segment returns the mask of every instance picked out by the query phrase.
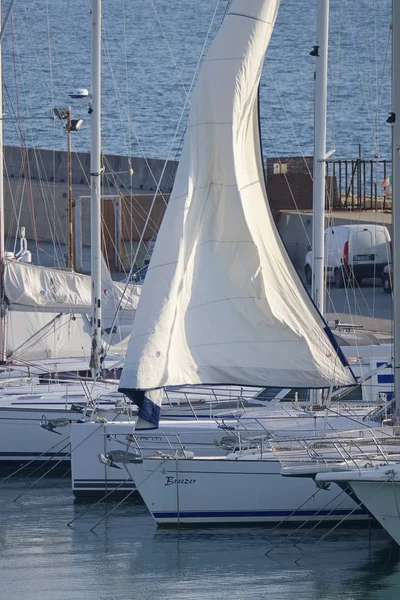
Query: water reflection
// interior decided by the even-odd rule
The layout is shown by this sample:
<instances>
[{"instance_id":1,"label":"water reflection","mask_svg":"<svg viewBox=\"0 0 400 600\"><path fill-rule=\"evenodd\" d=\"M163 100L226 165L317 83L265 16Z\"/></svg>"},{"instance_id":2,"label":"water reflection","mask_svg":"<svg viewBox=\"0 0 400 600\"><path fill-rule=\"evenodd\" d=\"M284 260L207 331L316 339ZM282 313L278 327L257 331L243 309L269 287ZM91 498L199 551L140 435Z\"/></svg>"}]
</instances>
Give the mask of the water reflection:
<instances>
[{"instance_id":1,"label":"water reflection","mask_svg":"<svg viewBox=\"0 0 400 600\"><path fill-rule=\"evenodd\" d=\"M321 541L327 530L314 530L304 537L303 531L288 538L289 530L270 530L258 527L190 529L186 530L157 529L145 506L139 500L117 506L117 502L92 506L74 503L68 481L47 481L30 490L16 504L12 500L29 484L21 479L1 486L0 525L0 564L1 574L0 599L23 598L46 600L80 598L78 600L139 598L143 600L157 600L161 598L180 600L217 598L222 600L263 599L267 598L317 600L397 599L400 584L399 551L380 529L343 528L330 533ZM100 525L91 534L90 529L102 519ZM274 546L275 550L266 556L266 552ZM66 524L76 518L71 528Z\"/></svg>"}]
</instances>

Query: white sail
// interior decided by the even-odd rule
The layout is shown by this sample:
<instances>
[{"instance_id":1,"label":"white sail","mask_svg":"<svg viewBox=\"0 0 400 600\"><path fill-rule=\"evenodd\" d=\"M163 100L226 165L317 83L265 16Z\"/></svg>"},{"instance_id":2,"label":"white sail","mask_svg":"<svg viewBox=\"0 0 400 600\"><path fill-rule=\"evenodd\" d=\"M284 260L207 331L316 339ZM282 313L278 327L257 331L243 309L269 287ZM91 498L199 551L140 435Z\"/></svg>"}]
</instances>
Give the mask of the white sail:
<instances>
[{"instance_id":1,"label":"white sail","mask_svg":"<svg viewBox=\"0 0 400 600\"><path fill-rule=\"evenodd\" d=\"M234 0L204 61L193 96L185 142L173 190L152 256L133 328L119 388L142 404L140 415L155 423L158 412L158 400L148 401L140 391L155 390L170 386L204 384L231 384L265 386L318 388L354 384L354 378L344 359L333 346L325 323L307 294L289 258L275 226L268 201L261 155L258 115L258 88L264 57L277 15L279 0Z\"/></svg>"},{"instance_id":2,"label":"white sail","mask_svg":"<svg viewBox=\"0 0 400 600\"><path fill-rule=\"evenodd\" d=\"M11 260L5 260L3 270L5 295L14 310L30 310L46 312L90 313L92 304L91 293L91 277L82 274L43 267ZM103 271L103 286L102 303L103 309L111 318L116 311L133 315L136 311L140 290L139 286L128 285L125 292L126 284L113 282L106 268Z\"/></svg>"}]
</instances>

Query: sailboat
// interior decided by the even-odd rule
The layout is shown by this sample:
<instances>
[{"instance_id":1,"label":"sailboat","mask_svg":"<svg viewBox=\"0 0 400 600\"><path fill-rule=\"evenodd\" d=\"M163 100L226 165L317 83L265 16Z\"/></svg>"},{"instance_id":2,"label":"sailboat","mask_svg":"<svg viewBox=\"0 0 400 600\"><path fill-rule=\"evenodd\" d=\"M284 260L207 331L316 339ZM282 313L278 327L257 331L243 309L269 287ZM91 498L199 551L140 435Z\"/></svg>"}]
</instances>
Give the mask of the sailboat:
<instances>
[{"instance_id":1,"label":"sailboat","mask_svg":"<svg viewBox=\"0 0 400 600\"><path fill-rule=\"evenodd\" d=\"M207 249L208 254L204 254L200 268L196 257L196 269L207 271L207 277L200 275L200 279L197 283L197 289L193 287L193 297L197 298L200 292L200 299L211 291L205 287L209 285L211 273L211 287L228 298L227 302L219 300L220 310L224 315L227 329L234 331L237 324L243 328L242 335L248 336L251 328L250 335L255 335L254 326L258 319L263 324L263 330L250 346L254 346L255 355L258 351L260 340L264 340L267 329L271 326L269 334L273 338L282 337L283 342L288 327L283 335L284 326L280 329L273 330L273 325L277 326L277 321L273 324L268 322L271 315L264 316L262 306L259 312L253 310L254 294L261 288L268 288L263 279L260 266L257 262L259 251L254 246L246 225L240 222L240 199L235 198L234 194L238 195L236 177L236 166L232 157L232 141L228 135L232 125L225 117L225 107L233 103L229 96L232 92L232 82L236 75L229 73L229 82L225 79L221 79L220 90L216 83L217 78L215 74L201 75L199 84L202 90L195 95L195 119L206 119L211 131L211 138L205 139L208 134L206 126L204 133L199 127L191 128L191 133L181 160L182 165L179 172L173 195L173 214L164 231L175 232L172 239L176 240L183 239L183 247L169 249L172 243L170 234L164 235L161 261L170 256L181 253L184 257L183 264L179 265L180 272L175 276L175 283L179 286L179 278L188 260L187 252L189 242L194 249L194 237L197 231L197 224L196 220L204 202L210 202L211 212L215 209L215 215L220 211L219 219L222 226L226 219L226 230L221 235L229 238L218 241L211 251L213 258L212 262L207 262L211 245L208 241L202 243L202 247ZM269 405L268 411L256 409L248 410L249 404L246 405L246 411L241 411L235 415L229 415L228 406L217 403L209 411L209 416L220 415L216 425L212 423L205 425L195 421L182 424L165 421L158 422L159 401L153 404L150 397L160 393L160 387L157 391L153 389L143 394L143 390L133 390L122 382L122 390L135 400L139 399L141 419L135 430L136 439L147 452L153 450L164 452L171 448L180 448L182 443L186 449L195 450L197 456L210 455L221 456L221 447L225 446L225 455L229 448L237 446L236 441L231 438L229 444L221 445L221 439L227 437L227 429L234 430L237 436L237 430L243 429L240 444L248 444L249 436L257 437L269 435L271 431L292 429L296 431L300 428L314 432L327 428L326 421L332 422L327 427L332 427L334 421L338 427L340 422L347 423L345 416L347 409L337 405L330 411L310 411L308 406L306 413L302 406L280 408L279 403L276 407ZM133 425L114 421L99 429L96 423L87 422L72 425L71 430L72 452L71 456L72 468L72 483L74 495L101 495L113 489L134 489L134 483L127 473L126 469L118 470L114 468L104 470L104 465L115 467L117 458L127 445L127 440L132 438ZM215 380L215 370L204 375L202 381L215 383L220 386L224 381L234 381L235 385L230 388L234 398L235 393L244 396L237 384L246 381L251 381L254 375L250 373L249 367L243 370L243 365L251 363L243 354L242 349L248 353L248 346L239 342L237 348L224 356L224 352L228 349L228 342L220 345L225 350L218 349L218 354L213 356L212 360L217 364L221 355L230 365L235 360L234 369L239 366L244 376L243 380L232 378L233 368L225 374L221 372L220 379ZM253 120L253 153L248 155L256 157L254 162L249 165L248 177L255 179L255 186L261 210L265 212L266 200L263 187L264 186L262 168L254 151L259 151L258 143L257 114L252 114L250 102L245 101L244 106ZM280 242L268 212L267 218L266 231L270 231L275 240L275 254L265 257L271 273L275 261L283 261L286 269L290 269L290 277L294 278L289 296L297 286L302 289ZM163 273L161 281L157 274L164 265L157 265L150 294L147 300L153 311L153 298L158 294L160 282L169 282L169 274ZM205 334L210 335L210 326L214 328L216 324L223 325L223 319L216 320L211 311L217 304L213 298L209 311L206 315L206 322L203 328ZM199 384L198 378L192 378L185 372L185 378L171 379L168 383L168 391L173 387L177 394L175 386L184 383L183 392L188 389L188 385L194 383ZM246 274L242 273L241 269L244 264L258 272L256 277L243 291L240 286L244 282ZM227 264L227 255L220 254L222 248L235 255L241 246L245 249L243 254L238 257L237 266L233 265L233 261L229 259ZM198 189L193 191L193 197L189 198L181 196L182 189L188 189L195 179L192 175L196 177ZM243 318L242 324L237 320L236 315L248 311L249 306L252 310L250 328ZM182 203L188 204L188 215L190 207L190 223L184 224L180 211L183 210ZM261 377L264 384L271 381L284 381L277 376L278 371L268 379L264 369ZM358 412L353 409L351 415L351 419L361 419L369 409L362 408ZM211 89L215 90L216 97L221 98L219 106L215 107L208 93ZM159 429L154 432L147 431L143 421L145 416L152 426L159 425ZM238 227L242 227L241 234L243 239L238 240L229 240L232 231L237 234ZM187 366L177 351L172 362L179 361L178 368ZM131 374L125 366L123 381L131 383ZM234 276L226 282L226 275L223 270L231 269ZM241 294L247 293L241 300L243 306L239 306L238 291L234 288L238 286ZM214 112L219 112L217 121L221 127L217 130L212 120L216 118ZM256 98L258 82L254 79L252 92ZM312 306L303 290L301 298L302 302L308 302L308 306ZM234 35L242 28L242 22L236 22L235 26ZM244 408L242 398L237 397L237 408ZM328 344L330 354L333 348L323 332L322 337ZM202 235L212 235L215 239L215 231L202 231ZM270 356L266 356L264 362L262 352L259 358L260 362L268 363ZM197 181L198 176L209 186L204 188ZM260 305L264 302L268 303L270 298L258 298ZM299 373L291 380L299 386ZM211 146L214 150L211 163L208 150ZM174 310L175 297L170 300L170 310ZM262 45L257 39L258 48L256 52L263 52ZM262 62L261 56L256 57L259 62L257 68L261 70ZM208 344L207 355L211 353L214 344ZM222 393L221 388L216 387L213 393L217 395ZM231 49L224 39L219 45ZM245 244L250 248L251 242L254 252L246 251ZM264 240L262 235L259 241L262 252ZM212 272L212 267L215 262L218 268L216 272ZM236 11L241 15L242 5L236 7ZM106 462L98 461L96 456L102 456ZM228 177L233 183L225 184L224 180ZM198 403L192 416L197 417ZM252 13L244 22L248 19L257 20ZM286 388L281 396L282 398L290 391ZM174 416L181 415L183 411L181 405L179 411ZM149 366L153 358L149 354L148 360ZM193 139L192 131L200 136ZM199 336L200 325L194 335ZM246 153L246 159L242 163L244 167L248 157ZM254 11L257 12L258 8L254 3ZM226 288L220 287L221 283L226 284ZM160 296L159 301L164 305L164 301ZM164 322L161 330L166 331ZM243 68L247 67L243 58ZM233 193L233 203L229 195ZM288 374L282 369L285 378ZM215 167L217 172L210 173ZM199 175L199 166L203 169ZM234 321L235 327L229 326ZM170 412L164 416L168 419ZM183 323L179 324L183 331ZM220 153L224 160L219 159ZM214 337L219 336L219 330ZM224 119L220 116L224 112ZM218 206L224 202L225 206ZM281 293L278 286L277 292ZM152 364L149 369L154 369ZM155 331L158 325L154 325ZM161 291L165 293L165 288ZM231 306L236 303L236 307ZM297 342L296 334L294 338ZM195 325L194 321L191 326Z\"/></svg>"},{"instance_id":2,"label":"sailboat","mask_svg":"<svg viewBox=\"0 0 400 600\"><path fill-rule=\"evenodd\" d=\"M185 143L171 197L152 256L135 319L119 389L139 406L135 434L145 435L144 428L158 427L163 390L185 386L224 385L319 389L356 385L355 378L333 336L299 280L275 227L269 206L262 163L258 116L258 88L264 56L271 36L279 5L278 0L234 0L202 66L194 93ZM350 512L357 518L365 518L350 499L334 502L335 493L315 496L312 482L294 483L279 477L280 466L265 443L265 431L257 430L251 443L240 452L210 459L197 458L181 444L175 453L144 457L137 445L136 435L125 435L125 451L119 458L158 523L238 522L279 520L283 517L298 521L308 517L336 519ZM303 422L328 423L335 415L319 411L310 411ZM115 466L117 454L108 453L99 457L106 466ZM104 427L103 441L115 439L116 433ZM349 418L340 416L336 421L337 426L348 426ZM148 439L166 432L147 430ZM302 503L302 510L293 510Z\"/></svg>"},{"instance_id":3,"label":"sailboat","mask_svg":"<svg viewBox=\"0 0 400 600\"><path fill-rule=\"evenodd\" d=\"M194 93L185 142L171 198L154 248L131 336L128 352L120 383L120 390L139 403L139 416L157 425L159 390L169 387L209 383L304 388L325 388L355 384L354 376L329 329L303 287L277 232L268 203L261 154L258 115L258 87L264 55L271 35L279 4L275 1L234 1L204 62Z\"/></svg>"},{"instance_id":4,"label":"sailboat","mask_svg":"<svg viewBox=\"0 0 400 600\"><path fill-rule=\"evenodd\" d=\"M70 453L64 449L69 445L68 425L70 421L82 418L82 413L90 401L89 414L99 405L106 411L120 403L122 396L116 392L116 382L97 382L90 391L82 382L62 382L62 375L87 370L92 340L87 316L94 303L91 296L91 277L54 269L46 269L21 261L4 253L4 218L0 214L0 260L2 268L1 291L1 330L0 351L1 359L9 363L4 368L2 387L8 386L8 393L0 395L0 425L2 433L0 448L0 467L8 466L12 468L38 459L46 463L53 459L58 462ZM114 284L99 262L98 285L100 292L96 298L97 311L112 322L117 308L126 314L130 323L135 313L139 291L135 286L128 285L128 293L122 284ZM121 335L119 341L110 351L120 352L120 356L111 356L103 366L118 366L124 354L128 335ZM62 439L57 443L54 439L54 423L67 428L57 432ZM0 129L0 154L2 157L2 133ZM3 198L1 188L0 206L2 212ZM37 385L43 377L47 385ZM97 258L101 252L99 238ZM1 186L3 182L2 170L0 170ZM10 6L6 19L10 16Z\"/></svg>"}]
</instances>

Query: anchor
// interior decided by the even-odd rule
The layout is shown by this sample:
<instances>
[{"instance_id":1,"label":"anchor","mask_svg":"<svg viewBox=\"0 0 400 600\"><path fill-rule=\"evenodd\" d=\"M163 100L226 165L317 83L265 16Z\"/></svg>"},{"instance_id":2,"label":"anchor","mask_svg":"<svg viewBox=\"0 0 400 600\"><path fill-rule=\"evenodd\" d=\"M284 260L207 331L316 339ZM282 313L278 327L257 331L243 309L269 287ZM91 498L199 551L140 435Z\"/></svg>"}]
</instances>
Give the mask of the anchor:
<instances>
[{"instance_id":1,"label":"anchor","mask_svg":"<svg viewBox=\"0 0 400 600\"><path fill-rule=\"evenodd\" d=\"M142 456L138 453L119 450L115 450L105 454L99 454L98 457L101 463L114 468L121 469L121 467L116 463L124 464L135 463L139 463L143 462Z\"/></svg>"},{"instance_id":2,"label":"anchor","mask_svg":"<svg viewBox=\"0 0 400 600\"><path fill-rule=\"evenodd\" d=\"M43 414L41 420L40 426L44 429L53 433L60 435L63 435L55 429L58 427L64 427L71 423L71 421L67 419L60 419L48 420L46 416L46 415Z\"/></svg>"}]
</instances>

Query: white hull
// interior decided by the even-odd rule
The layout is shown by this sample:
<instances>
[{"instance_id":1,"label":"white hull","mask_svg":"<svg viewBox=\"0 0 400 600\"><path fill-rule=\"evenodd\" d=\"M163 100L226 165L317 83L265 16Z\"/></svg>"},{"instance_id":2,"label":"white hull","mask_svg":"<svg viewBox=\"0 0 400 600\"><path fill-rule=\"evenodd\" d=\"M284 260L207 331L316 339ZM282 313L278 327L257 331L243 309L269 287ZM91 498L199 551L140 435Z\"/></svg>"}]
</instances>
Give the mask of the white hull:
<instances>
[{"instance_id":1,"label":"white hull","mask_svg":"<svg viewBox=\"0 0 400 600\"><path fill-rule=\"evenodd\" d=\"M400 481L392 482L373 482L351 481L349 484L354 493L367 509L377 520L395 541L400 545ZM390 470L388 466L385 470Z\"/></svg>"},{"instance_id":2,"label":"white hull","mask_svg":"<svg viewBox=\"0 0 400 600\"><path fill-rule=\"evenodd\" d=\"M352 519L365 519L366 515L362 510L357 510L354 502L344 493L334 500L341 490L333 484L328 490L318 490L312 480L286 478L280 475L281 465L269 452L266 458L247 458L243 460L232 460L225 458L184 460L180 459L144 459L142 463L133 463L126 466L136 483L140 493L157 524L164 525L251 523L297 522L312 521L339 521L356 509L351 515Z\"/></svg>"},{"instance_id":3,"label":"white hull","mask_svg":"<svg viewBox=\"0 0 400 600\"><path fill-rule=\"evenodd\" d=\"M346 472L335 472L319 473L316 478L321 481L337 481L340 485L350 487L353 493L363 505L376 519L396 542L400 545L400 465L395 463L391 463L389 459L388 464L384 464L375 467L355 469L354 467L350 470ZM377 455L377 459L382 459L381 455Z\"/></svg>"},{"instance_id":4,"label":"white hull","mask_svg":"<svg viewBox=\"0 0 400 600\"><path fill-rule=\"evenodd\" d=\"M70 469L70 425L58 426L52 432L40 426L42 421L54 421L60 419L74 422L82 420L82 413L74 409L74 405L78 405L83 409L87 402L82 385L70 383L65 385L57 384L26 386L16 389L3 390L0 400L0 470L14 470L29 462L34 470L40 462L48 464L49 470L54 463L58 463L57 469ZM214 395L214 404L208 404L210 392L198 390L190 405L187 401L187 391L170 393L168 404L163 412L174 418L178 416L193 419L193 411L206 421L210 421L210 414L226 410L232 413L232 407L242 406L233 401L238 392L227 389L218 396ZM136 407L128 407L128 414L120 404L124 396L116 391L116 384L100 384L89 388L99 407L96 411L96 416L110 422L117 418L124 424L135 421ZM258 390L248 390L248 396L242 399L243 405L248 405L252 397ZM102 482L102 490L107 488L103 467ZM209 449L216 436L210 431ZM165 440L162 445L163 451L169 446ZM129 424L127 432L131 432L132 428ZM91 479L92 475L88 475L85 479ZM94 457L98 451L97 444Z\"/></svg>"},{"instance_id":5,"label":"white hull","mask_svg":"<svg viewBox=\"0 0 400 600\"><path fill-rule=\"evenodd\" d=\"M223 456L227 451L214 445L214 440L219 440L227 435L225 431L221 430L214 421L165 421L161 420L159 429L139 431L135 431L134 424L118 422L101 425L92 422L82 423L74 423L71 427L71 461L72 489L75 496L80 497L103 496L110 493L123 493L137 489L134 483L123 466L108 467L98 459L101 454L106 455L111 451L127 449L126 436L133 433L141 448L149 452L166 452L172 448L177 449L182 446L195 451L200 456L208 455Z\"/></svg>"},{"instance_id":6,"label":"white hull","mask_svg":"<svg viewBox=\"0 0 400 600\"><path fill-rule=\"evenodd\" d=\"M70 466L70 424L57 427L54 432L41 427L41 423L46 420L51 422L59 419L73 422L82 419L82 413L69 408L65 409L48 407L21 409L5 408L0 408L0 470L14 470L27 463L31 463L31 468L35 469L40 463L48 463L49 470L53 464L58 463L57 468L67 470ZM110 410L100 409L96 414L101 418L110 418ZM115 415L116 411L112 409L111 414Z\"/></svg>"},{"instance_id":7,"label":"white hull","mask_svg":"<svg viewBox=\"0 0 400 600\"><path fill-rule=\"evenodd\" d=\"M7 390L0 399L0 470L15 470L28 462L33 470L41 463L47 463L49 470L55 463L58 469L68 469L70 465L70 423L82 419L82 411L88 401L80 384L51 384L45 385L27 386L18 390ZM111 419L117 415L122 419L121 410L115 408L122 395L115 394L115 384L101 384L94 388L94 397L98 399L97 415L102 418ZM65 421L65 425L59 425L52 431L41 426L46 421L51 423L58 420Z\"/></svg>"},{"instance_id":8,"label":"white hull","mask_svg":"<svg viewBox=\"0 0 400 600\"><path fill-rule=\"evenodd\" d=\"M350 409L350 420L346 414L346 409L337 407L327 420L323 411L311 414L300 409L296 410L290 406L286 409L279 405L256 409L249 409L236 419L228 417L217 421L229 428L223 429L212 419L197 421L166 421L169 417L169 411L160 422L159 428L143 432L135 431L132 425L120 422L109 423L100 429L96 423L73 424L71 428L72 451L71 455L72 471L72 488L75 496L101 496L114 490L121 491L135 489L125 469L107 468L97 460L100 453L106 456L107 452L126 449L126 436L133 433L142 451L148 454L152 451L170 452L171 448L179 448L177 436L185 449L194 452L196 456L221 456L229 451L217 447L214 442L233 435L231 427L240 432L242 439L265 436L271 432L282 436L315 435L333 429L348 429L354 426L355 421L360 423L368 408Z\"/></svg>"},{"instance_id":9,"label":"white hull","mask_svg":"<svg viewBox=\"0 0 400 600\"><path fill-rule=\"evenodd\" d=\"M29 409L24 410L9 408L0 408L0 469L14 470L25 464L32 462L32 468L38 466L39 462L43 463L52 461L56 462L60 461L60 469L65 461L69 464L70 449L69 438L69 425L58 430L61 435L58 435L44 429L40 425L44 414L49 420L70 418L77 420L83 416L77 412L64 410Z\"/></svg>"}]
</instances>

